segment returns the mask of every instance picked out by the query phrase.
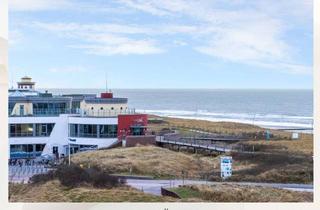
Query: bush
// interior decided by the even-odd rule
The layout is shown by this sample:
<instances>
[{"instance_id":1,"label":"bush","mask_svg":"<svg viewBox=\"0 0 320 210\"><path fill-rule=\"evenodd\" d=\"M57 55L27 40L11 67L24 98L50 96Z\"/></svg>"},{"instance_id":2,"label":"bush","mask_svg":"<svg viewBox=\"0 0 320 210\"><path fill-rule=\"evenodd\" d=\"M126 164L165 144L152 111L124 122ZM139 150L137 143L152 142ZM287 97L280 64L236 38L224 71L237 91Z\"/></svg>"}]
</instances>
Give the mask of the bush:
<instances>
[{"instance_id":1,"label":"bush","mask_svg":"<svg viewBox=\"0 0 320 210\"><path fill-rule=\"evenodd\" d=\"M91 184L95 187L103 187L110 188L120 186L126 183L125 179L114 176L112 176L104 172L100 168L94 167L85 169L77 165L73 164L69 166L67 165L61 165L57 167L57 169L46 174L41 174L35 175L31 177L30 182L34 184L47 182L48 180L58 179L62 185L69 187L76 187L82 184Z\"/></svg>"},{"instance_id":2,"label":"bush","mask_svg":"<svg viewBox=\"0 0 320 210\"><path fill-rule=\"evenodd\" d=\"M32 176L29 181L31 183L37 184L44 183L48 181L53 180L55 177L55 172L51 170L52 171L50 171L46 174L37 174Z\"/></svg>"},{"instance_id":3,"label":"bush","mask_svg":"<svg viewBox=\"0 0 320 210\"><path fill-rule=\"evenodd\" d=\"M125 180L115 176L111 176L102 171L99 168L95 167L91 167L93 168L86 169L86 171L89 177L89 182L95 187L105 187L110 188L119 186L125 183Z\"/></svg>"},{"instance_id":4,"label":"bush","mask_svg":"<svg viewBox=\"0 0 320 210\"><path fill-rule=\"evenodd\" d=\"M57 178L60 180L61 184L70 187L75 187L84 182L90 182L88 173L85 170L80 167L76 165L69 165L71 166L66 165L62 165L58 167L55 173Z\"/></svg>"}]
</instances>

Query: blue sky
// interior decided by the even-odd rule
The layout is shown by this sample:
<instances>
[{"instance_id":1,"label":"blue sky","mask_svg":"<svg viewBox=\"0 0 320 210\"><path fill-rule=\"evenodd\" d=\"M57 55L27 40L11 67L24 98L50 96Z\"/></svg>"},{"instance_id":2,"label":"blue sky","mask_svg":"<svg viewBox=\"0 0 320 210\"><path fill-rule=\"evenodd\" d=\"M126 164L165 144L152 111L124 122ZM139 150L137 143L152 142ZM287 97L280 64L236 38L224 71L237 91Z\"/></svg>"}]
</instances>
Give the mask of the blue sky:
<instances>
[{"instance_id":1,"label":"blue sky","mask_svg":"<svg viewBox=\"0 0 320 210\"><path fill-rule=\"evenodd\" d=\"M34 78L38 87L47 88L104 88L106 72L110 88L259 88L312 89L312 0L273 0L248 1L242 0L201 0L197 1L177 0L93 0L89 1L75 0L9 0L9 61L10 83L15 83L21 76L28 75Z\"/></svg>"}]
</instances>

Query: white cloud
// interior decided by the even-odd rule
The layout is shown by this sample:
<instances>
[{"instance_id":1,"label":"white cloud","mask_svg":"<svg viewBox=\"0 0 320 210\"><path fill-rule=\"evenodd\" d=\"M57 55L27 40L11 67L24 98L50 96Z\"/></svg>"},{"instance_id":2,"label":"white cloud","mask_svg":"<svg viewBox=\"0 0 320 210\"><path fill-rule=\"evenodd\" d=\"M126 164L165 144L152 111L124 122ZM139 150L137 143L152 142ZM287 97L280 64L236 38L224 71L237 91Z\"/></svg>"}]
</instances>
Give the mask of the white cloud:
<instances>
[{"instance_id":1,"label":"white cloud","mask_svg":"<svg viewBox=\"0 0 320 210\"><path fill-rule=\"evenodd\" d=\"M71 1L69 0L9 0L9 10L14 11L32 11L51 10L64 9L69 8L73 5Z\"/></svg>"},{"instance_id":2,"label":"white cloud","mask_svg":"<svg viewBox=\"0 0 320 210\"><path fill-rule=\"evenodd\" d=\"M127 40L127 41L117 44L111 43L107 44L107 43L96 45L92 44L84 45L75 45L69 46L73 48L84 49L85 49L87 54L102 55L121 55L138 54L136 55L154 54L163 53L164 51L163 49L156 47L153 41L145 40Z\"/></svg>"},{"instance_id":3,"label":"white cloud","mask_svg":"<svg viewBox=\"0 0 320 210\"><path fill-rule=\"evenodd\" d=\"M136 54L140 55L149 54L155 54L164 52L164 50L158 46L157 42L153 39L141 38L132 38L127 35L136 34L147 34L153 32L147 28L135 26L126 25L110 24L82 24L70 23L66 24L62 23L45 23L35 22L32 26L53 32L61 37L79 40L80 44L73 45L69 45L69 47L80 49L84 49L86 53L90 54L101 55L121 55Z\"/></svg>"},{"instance_id":4,"label":"white cloud","mask_svg":"<svg viewBox=\"0 0 320 210\"><path fill-rule=\"evenodd\" d=\"M311 67L295 63L294 58L298 52L295 47L290 45L284 38L289 28L293 27L290 21L294 19L294 23L302 22L302 24L309 23L312 18L312 0L301 1L297 0L290 1L280 0L275 3L270 4L269 0L253 1L251 2L239 0L230 1L212 0L187 1L183 0L165 0L161 1L153 0L146 1L138 0L122 0L121 2L128 7L134 8L153 15L162 16L188 17L195 24L189 27L196 28L180 33L187 33L196 40L198 44L192 47L199 52L228 61L260 66L272 69L282 69L291 73L309 73Z\"/></svg>"}]
</instances>

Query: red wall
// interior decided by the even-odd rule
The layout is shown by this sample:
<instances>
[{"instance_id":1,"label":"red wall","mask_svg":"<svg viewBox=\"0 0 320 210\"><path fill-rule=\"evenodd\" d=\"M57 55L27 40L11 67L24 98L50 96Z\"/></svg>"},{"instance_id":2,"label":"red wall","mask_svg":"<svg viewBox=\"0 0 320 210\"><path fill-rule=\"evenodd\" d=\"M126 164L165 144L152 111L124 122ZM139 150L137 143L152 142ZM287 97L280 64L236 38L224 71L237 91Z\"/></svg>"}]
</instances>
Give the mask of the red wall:
<instances>
[{"instance_id":1,"label":"red wall","mask_svg":"<svg viewBox=\"0 0 320 210\"><path fill-rule=\"evenodd\" d=\"M136 114L132 115L118 115L118 139L122 139L120 138L123 137L123 133L125 136L130 135L131 135L130 131L130 127L135 125L146 126L147 126L148 120L148 115L146 114Z\"/></svg>"},{"instance_id":2,"label":"red wall","mask_svg":"<svg viewBox=\"0 0 320 210\"><path fill-rule=\"evenodd\" d=\"M101 93L101 98L113 98L113 93L105 92L107 93Z\"/></svg>"}]
</instances>

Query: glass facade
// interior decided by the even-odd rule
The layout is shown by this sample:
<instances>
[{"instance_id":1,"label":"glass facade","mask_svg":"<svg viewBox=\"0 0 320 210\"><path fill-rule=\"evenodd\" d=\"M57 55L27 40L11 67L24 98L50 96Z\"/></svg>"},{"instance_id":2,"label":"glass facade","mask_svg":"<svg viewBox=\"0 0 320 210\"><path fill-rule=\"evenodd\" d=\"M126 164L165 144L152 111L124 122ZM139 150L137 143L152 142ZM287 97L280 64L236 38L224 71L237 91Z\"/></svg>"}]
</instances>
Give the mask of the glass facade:
<instances>
[{"instance_id":1,"label":"glass facade","mask_svg":"<svg viewBox=\"0 0 320 210\"><path fill-rule=\"evenodd\" d=\"M117 125L103 125L83 124L70 124L69 127L70 131L69 133L70 137L77 137L96 138L116 138L117 136Z\"/></svg>"},{"instance_id":2,"label":"glass facade","mask_svg":"<svg viewBox=\"0 0 320 210\"><path fill-rule=\"evenodd\" d=\"M36 115L56 115L63 114L67 113L69 109L68 108L68 103L33 103L33 114Z\"/></svg>"},{"instance_id":3,"label":"glass facade","mask_svg":"<svg viewBox=\"0 0 320 210\"><path fill-rule=\"evenodd\" d=\"M35 136L50 136L51 133L53 129L54 125L55 124L52 123L48 124L35 124Z\"/></svg>"},{"instance_id":4,"label":"glass facade","mask_svg":"<svg viewBox=\"0 0 320 210\"><path fill-rule=\"evenodd\" d=\"M113 138L117 137L117 125L100 125L99 133L101 138Z\"/></svg>"},{"instance_id":5,"label":"glass facade","mask_svg":"<svg viewBox=\"0 0 320 210\"><path fill-rule=\"evenodd\" d=\"M84 124L80 124L79 127L79 136L82 137L87 137L91 138L89 137L96 138L97 136L97 125Z\"/></svg>"},{"instance_id":6,"label":"glass facade","mask_svg":"<svg viewBox=\"0 0 320 210\"><path fill-rule=\"evenodd\" d=\"M45 144L16 144L14 145L10 145L10 158L30 158L40 156L45 146Z\"/></svg>"},{"instance_id":7,"label":"glass facade","mask_svg":"<svg viewBox=\"0 0 320 210\"><path fill-rule=\"evenodd\" d=\"M34 136L33 134L34 130L33 128L33 124L10 124L9 133L9 137L30 137Z\"/></svg>"},{"instance_id":8,"label":"glass facade","mask_svg":"<svg viewBox=\"0 0 320 210\"><path fill-rule=\"evenodd\" d=\"M50 136L52 131L54 127L54 123L49 123L47 124L10 124L9 127L9 137L45 137Z\"/></svg>"}]
</instances>

